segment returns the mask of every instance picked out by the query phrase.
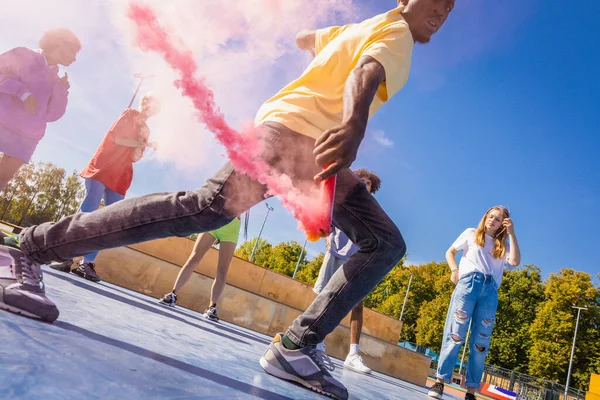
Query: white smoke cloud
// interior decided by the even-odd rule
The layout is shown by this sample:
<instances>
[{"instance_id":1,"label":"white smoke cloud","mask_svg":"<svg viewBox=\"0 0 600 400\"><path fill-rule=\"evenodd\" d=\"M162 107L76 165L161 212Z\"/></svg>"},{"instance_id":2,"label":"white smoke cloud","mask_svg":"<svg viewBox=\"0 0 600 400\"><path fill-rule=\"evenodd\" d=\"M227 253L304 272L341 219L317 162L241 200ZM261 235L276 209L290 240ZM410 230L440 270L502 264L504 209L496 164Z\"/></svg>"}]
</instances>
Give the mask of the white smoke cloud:
<instances>
[{"instance_id":1,"label":"white smoke cloud","mask_svg":"<svg viewBox=\"0 0 600 400\"><path fill-rule=\"evenodd\" d=\"M162 100L162 112L150 120L151 138L159 143L159 152L147 152L147 159L177 165L179 170L194 174L197 170L222 164L224 151L194 118L191 102L181 96L172 84L176 76L157 55L144 53L134 46L132 23L126 18L129 0L23 0L12 2L4 1L0 18L0 50L4 51L19 45L36 48L37 41L44 31L61 26L69 28L79 36L83 45L78 61L68 70L72 85L68 115L77 114L85 131L104 131L111 123L105 119L107 114L114 120L126 105L136 84L133 73L141 73L154 76L145 81L140 94L152 89ZM142 0L155 10L162 24L194 54L202 74L230 124L239 127L243 121L253 120L259 105L290 80L299 75L311 58L295 48L295 33L302 29L358 20L358 9L352 0Z\"/></svg>"}]
</instances>

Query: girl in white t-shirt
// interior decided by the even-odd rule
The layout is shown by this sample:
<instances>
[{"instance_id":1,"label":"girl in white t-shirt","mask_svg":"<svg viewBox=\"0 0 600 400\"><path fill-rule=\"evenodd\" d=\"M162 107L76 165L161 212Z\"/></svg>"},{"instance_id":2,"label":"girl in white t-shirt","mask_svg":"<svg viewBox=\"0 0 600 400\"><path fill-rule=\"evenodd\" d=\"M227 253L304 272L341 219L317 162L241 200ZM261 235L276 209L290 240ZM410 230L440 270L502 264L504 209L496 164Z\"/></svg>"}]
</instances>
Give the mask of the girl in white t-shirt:
<instances>
[{"instance_id":1,"label":"girl in white t-shirt","mask_svg":"<svg viewBox=\"0 0 600 400\"><path fill-rule=\"evenodd\" d=\"M446 252L446 258L452 272L451 279L456 286L452 296L445 324L442 346L436 375L437 381L429 390L429 396L441 399L445 381L451 380L454 367L457 361L459 352L471 323L470 353L467 365L466 384L468 391L464 399L471 400L476 399L474 393L479 387L489 346L498 303L498 291L505 267L514 268L520 264L520 251L508 209L502 206L496 206L489 209L482 218L477 229L471 228L464 231ZM455 257L459 250L463 252L458 268Z\"/></svg>"}]
</instances>

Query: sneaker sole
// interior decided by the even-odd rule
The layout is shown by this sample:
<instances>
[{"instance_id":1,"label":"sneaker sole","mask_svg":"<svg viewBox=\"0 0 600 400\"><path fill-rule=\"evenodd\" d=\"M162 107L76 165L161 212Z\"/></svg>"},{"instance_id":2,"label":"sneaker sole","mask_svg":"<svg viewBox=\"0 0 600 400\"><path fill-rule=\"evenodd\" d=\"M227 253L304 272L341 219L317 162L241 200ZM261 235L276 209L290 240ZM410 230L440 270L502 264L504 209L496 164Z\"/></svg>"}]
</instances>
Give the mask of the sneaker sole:
<instances>
[{"instance_id":1,"label":"sneaker sole","mask_svg":"<svg viewBox=\"0 0 600 400\"><path fill-rule=\"evenodd\" d=\"M344 363L343 366L345 369L349 369L355 372L360 373L364 375L368 375L372 373L372 370L364 371L362 371L358 369Z\"/></svg>"},{"instance_id":2,"label":"sneaker sole","mask_svg":"<svg viewBox=\"0 0 600 400\"><path fill-rule=\"evenodd\" d=\"M281 379L295 382L322 395L338 400L343 400L343 399L331 393L323 391L323 390L313 386L299 377L295 375L290 374L280 369L269 364L267 360L262 356L259 362L264 371L269 374Z\"/></svg>"},{"instance_id":3,"label":"sneaker sole","mask_svg":"<svg viewBox=\"0 0 600 400\"><path fill-rule=\"evenodd\" d=\"M168 307L174 307L172 308L176 307L176 304L168 303L161 301L157 302L161 305Z\"/></svg>"},{"instance_id":4,"label":"sneaker sole","mask_svg":"<svg viewBox=\"0 0 600 400\"><path fill-rule=\"evenodd\" d=\"M78 272L77 269L75 269L70 272L85 279L89 281L91 281L97 283L101 281L101 279L91 278L86 275L86 274Z\"/></svg>"},{"instance_id":5,"label":"sneaker sole","mask_svg":"<svg viewBox=\"0 0 600 400\"><path fill-rule=\"evenodd\" d=\"M440 393L432 392L428 392L428 396L434 398L438 399L442 399L443 395L438 394Z\"/></svg>"},{"instance_id":6,"label":"sneaker sole","mask_svg":"<svg viewBox=\"0 0 600 400\"><path fill-rule=\"evenodd\" d=\"M214 319L210 317L205 314L203 314L204 318L213 322L219 322L219 319L217 318L218 319Z\"/></svg>"},{"instance_id":7,"label":"sneaker sole","mask_svg":"<svg viewBox=\"0 0 600 400\"><path fill-rule=\"evenodd\" d=\"M36 315L31 313L15 307L9 305L0 301L0 309L11 312L15 314L23 316L41 320L47 322L53 322L59 317L59 313L57 309L56 315L46 316L47 317Z\"/></svg>"}]
</instances>

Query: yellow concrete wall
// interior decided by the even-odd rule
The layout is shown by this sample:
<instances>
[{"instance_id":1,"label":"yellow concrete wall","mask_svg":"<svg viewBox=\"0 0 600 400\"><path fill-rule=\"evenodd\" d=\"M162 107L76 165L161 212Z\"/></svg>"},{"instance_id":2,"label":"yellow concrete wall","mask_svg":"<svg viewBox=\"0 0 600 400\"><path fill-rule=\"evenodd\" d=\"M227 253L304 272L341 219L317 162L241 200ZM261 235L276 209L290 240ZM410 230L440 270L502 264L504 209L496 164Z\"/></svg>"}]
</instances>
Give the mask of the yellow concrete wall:
<instances>
[{"instance_id":1,"label":"yellow concrete wall","mask_svg":"<svg viewBox=\"0 0 600 400\"><path fill-rule=\"evenodd\" d=\"M234 256L226 279L228 284L279 302L299 310L305 310L312 302L316 296L311 286L304 284L289 277L264 268ZM180 266L184 264L192 250L195 241L186 238L171 237L142 243L130 246L133 249ZM402 322L372 310L365 308L363 328L364 333L395 344L399 341ZM211 248L195 271L212 278L215 276L218 256L218 250ZM342 322L343 326L349 327L349 315Z\"/></svg>"},{"instance_id":2,"label":"yellow concrete wall","mask_svg":"<svg viewBox=\"0 0 600 400\"><path fill-rule=\"evenodd\" d=\"M106 281L157 298L170 291L180 268L176 265L130 248L124 247L101 251L96 261L98 274ZM227 284L219 305L219 316L224 320L255 331L272 336L285 330L302 311L262 295ZM430 358L369 335L366 330L361 337L361 352L366 362L373 370L419 385L425 386L430 363ZM208 304L213 278L200 273L194 273L189 281L178 296L178 305L198 311L204 311ZM341 325L326 338L327 352L332 356L343 359L347 353L349 345L349 328ZM175 256L171 255L171 260L175 260ZM184 247L185 243L178 245ZM288 278L293 283L297 283Z\"/></svg>"},{"instance_id":3,"label":"yellow concrete wall","mask_svg":"<svg viewBox=\"0 0 600 400\"><path fill-rule=\"evenodd\" d=\"M586 400L600 400L600 375L596 374L591 374L589 389L589 390L586 395Z\"/></svg>"}]
</instances>

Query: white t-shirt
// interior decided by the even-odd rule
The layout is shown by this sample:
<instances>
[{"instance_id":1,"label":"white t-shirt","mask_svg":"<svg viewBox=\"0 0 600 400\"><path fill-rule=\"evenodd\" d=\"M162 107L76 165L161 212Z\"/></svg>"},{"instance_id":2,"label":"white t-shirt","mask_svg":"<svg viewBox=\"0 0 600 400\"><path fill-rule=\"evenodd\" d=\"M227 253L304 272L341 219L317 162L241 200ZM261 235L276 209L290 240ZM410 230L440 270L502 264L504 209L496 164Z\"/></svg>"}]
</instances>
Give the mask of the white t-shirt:
<instances>
[{"instance_id":1,"label":"white t-shirt","mask_svg":"<svg viewBox=\"0 0 600 400\"><path fill-rule=\"evenodd\" d=\"M499 287L502 280L504 268L513 269L513 267L508 264L507 260L510 249L508 242L507 245L505 255L502 259L495 258L492 254L494 247L494 239L486 233L484 246L480 247L475 241L476 228L468 228L460 235L451 246L458 251L463 251L459 266L459 278L472 272L479 272L493 276L494 280Z\"/></svg>"}]
</instances>

